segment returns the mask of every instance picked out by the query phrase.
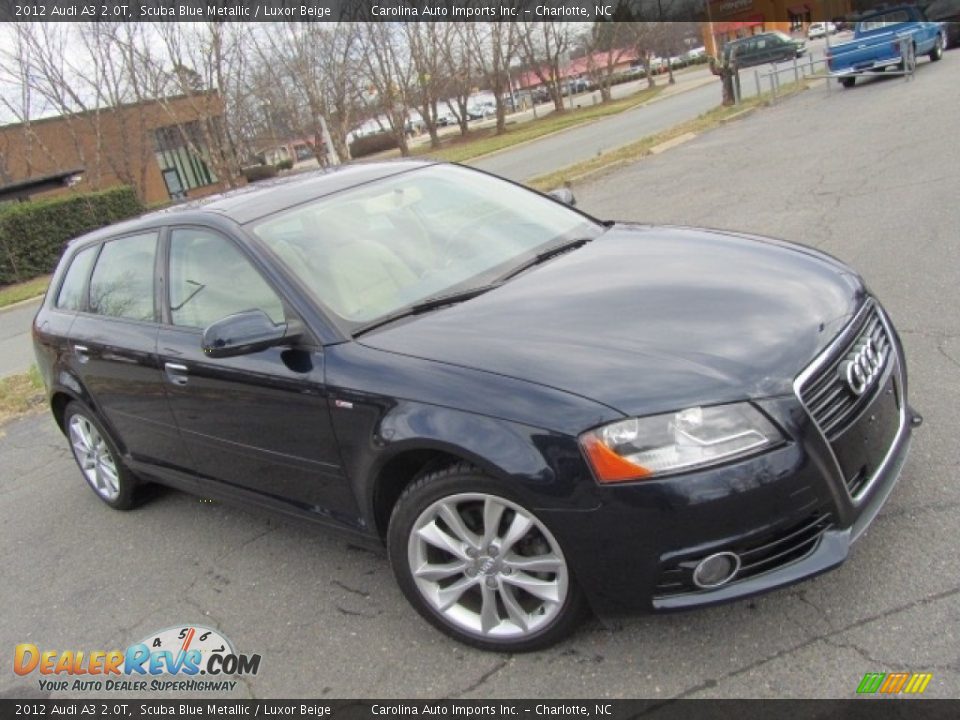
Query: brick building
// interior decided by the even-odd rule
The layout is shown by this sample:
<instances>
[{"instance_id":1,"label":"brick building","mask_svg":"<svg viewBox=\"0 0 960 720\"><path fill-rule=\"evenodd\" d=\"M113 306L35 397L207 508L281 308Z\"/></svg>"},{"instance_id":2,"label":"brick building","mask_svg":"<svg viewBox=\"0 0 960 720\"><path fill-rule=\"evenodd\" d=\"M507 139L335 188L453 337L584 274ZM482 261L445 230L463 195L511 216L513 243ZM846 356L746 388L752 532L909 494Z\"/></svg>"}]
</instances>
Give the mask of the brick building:
<instances>
[{"instance_id":1,"label":"brick building","mask_svg":"<svg viewBox=\"0 0 960 720\"><path fill-rule=\"evenodd\" d=\"M707 53L715 57L726 42L742 37L773 30L804 32L811 22L827 20L844 16L851 11L851 0L707 0L708 21L702 24L703 38Z\"/></svg>"},{"instance_id":2,"label":"brick building","mask_svg":"<svg viewBox=\"0 0 960 720\"><path fill-rule=\"evenodd\" d=\"M119 107L0 126L0 187L81 168L82 176L71 188L81 191L98 190L120 185L132 185L145 203L152 204L185 197L198 197L219 191L237 182L231 158L233 154L223 132L223 104L217 93L204 93L124 105ZM54 195L72 191L65 188L48 190L44 195Z\"/></svg>"}]
</instances>

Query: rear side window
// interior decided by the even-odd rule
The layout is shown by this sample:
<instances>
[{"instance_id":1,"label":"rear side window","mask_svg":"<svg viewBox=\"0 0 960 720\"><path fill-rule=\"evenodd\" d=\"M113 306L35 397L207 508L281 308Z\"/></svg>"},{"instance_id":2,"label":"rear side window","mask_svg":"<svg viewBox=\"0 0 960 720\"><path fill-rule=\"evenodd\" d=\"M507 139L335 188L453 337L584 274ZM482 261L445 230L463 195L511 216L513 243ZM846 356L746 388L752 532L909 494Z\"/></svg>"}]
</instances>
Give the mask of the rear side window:
<instances>
[{"instance_id":1,"label":"rear side window","mask_svg":"<svg viewBox=\"0 0 960 720\"><path fill-rule=\"evenodd\" d=\"M867 21L862 22L860 27L861 31L869 31L881 29L893 25L909 22L911 17L905 9L876 16Z\"/></svg>"},{"instance_id":2,"label":"rear side window","mask_svg":"<svg viewBox=\"0 0 960 720\"><path fill-rule=\"evenodd\" d=\"M55 307L66 310L80 310L84 304L84 290L91 266L99 246L95 245L81 251L74 256L68 269L56 299Z\"/></svg>"},{"instance_id":3,"label":"rear side window","mask_svg":"<svg viewBox=\"0 0 960 720\"><path fill-rule=\"evenodd\" d=\"M96 314L145 321L155 321L153 276L158 233L152 233L122 238L105 243L97 261L90 281L90 310Z\"/></svg>"}]
</instances>

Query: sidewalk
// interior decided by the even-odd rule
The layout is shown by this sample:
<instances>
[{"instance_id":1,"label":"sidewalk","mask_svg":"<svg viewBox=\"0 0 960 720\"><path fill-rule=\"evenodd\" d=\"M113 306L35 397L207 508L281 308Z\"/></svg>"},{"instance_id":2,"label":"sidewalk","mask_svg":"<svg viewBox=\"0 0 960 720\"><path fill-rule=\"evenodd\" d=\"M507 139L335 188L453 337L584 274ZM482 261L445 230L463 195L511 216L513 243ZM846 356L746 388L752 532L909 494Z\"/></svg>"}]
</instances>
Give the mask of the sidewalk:
<instances>
[{"instance_id":1,"label":"sidewalk","mask_svg":"<svg viewBox=\"0 0 960 720\"><path fill-rule=\"evenodd\" d=\"M26 372L34 361L34 356L30 333L32 320L40 304L40 298L36 298L0 310L0 378L19 373Z\"/></svg>"}]
</instances>

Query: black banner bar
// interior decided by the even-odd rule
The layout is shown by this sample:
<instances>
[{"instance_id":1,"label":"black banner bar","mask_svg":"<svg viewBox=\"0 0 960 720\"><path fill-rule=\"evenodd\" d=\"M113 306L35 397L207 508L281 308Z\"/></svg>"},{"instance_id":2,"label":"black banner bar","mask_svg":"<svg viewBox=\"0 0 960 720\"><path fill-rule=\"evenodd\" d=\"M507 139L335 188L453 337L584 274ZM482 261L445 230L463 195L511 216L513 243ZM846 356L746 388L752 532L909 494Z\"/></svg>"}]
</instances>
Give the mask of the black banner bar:
<instances>
[{"instance_id":1,"label":"black banner bar","mask_svg":"<svg viewBox=\"0 0 960 720\"><path fill-rule=\"evenodd\" d=\"M799 4L774 0L608 0L0 0L0 21L14 22L99 21L199 21L256 22L285 21L325 22L353 21L372 22L435 22L518 21L609 22L673 21L715 22L720 24L770 22L796 19L789 7L803 6L805 21L833 19L854 6L852 1L830 2L814 0Z\"/></svg>"},{"instance_id":2,"label":"black banner bar","mask_svg":"<svg viewBox=\"0 0 960 720\"><path fill-rule=\"evenodd\" d=\"M425 718L459 718L467 720L482 718L540 720L563 718L591 718L595 720L702 720L834 720L952 720L960 715L960 700L928 700L917 698L864 698L852 700L687 700L661 701L621 700L391 700L153 700L106 698L82 700L0 700L0 720L72 717L98 719L141 718L266 718L334 718L340 720L363 720Z\"/></svg>"}]
</instances>

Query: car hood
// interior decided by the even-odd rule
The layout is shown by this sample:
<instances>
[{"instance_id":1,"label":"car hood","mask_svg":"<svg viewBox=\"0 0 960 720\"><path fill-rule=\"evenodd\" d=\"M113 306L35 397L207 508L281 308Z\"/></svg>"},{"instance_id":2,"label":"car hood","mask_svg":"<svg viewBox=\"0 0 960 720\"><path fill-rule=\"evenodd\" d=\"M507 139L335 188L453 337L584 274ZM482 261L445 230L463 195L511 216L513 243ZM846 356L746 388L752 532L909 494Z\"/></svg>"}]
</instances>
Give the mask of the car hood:
<instances>
[{"instance_id":1,"label":"car hood","mask_svg":"<svg viewBox=\"0 0 960 720\"><path fill-rule=\"evenodd\" d=\"M772 240L691 228L615 225L591 243L539 265L482 296L389 326L359 339L363 344L382 350L492 372L549 386L598 401L629 416L792 392L792 380L837 335L863 301L865 291L858 275L837 260L809 248Z\"/></svg>"}]
</instances>

